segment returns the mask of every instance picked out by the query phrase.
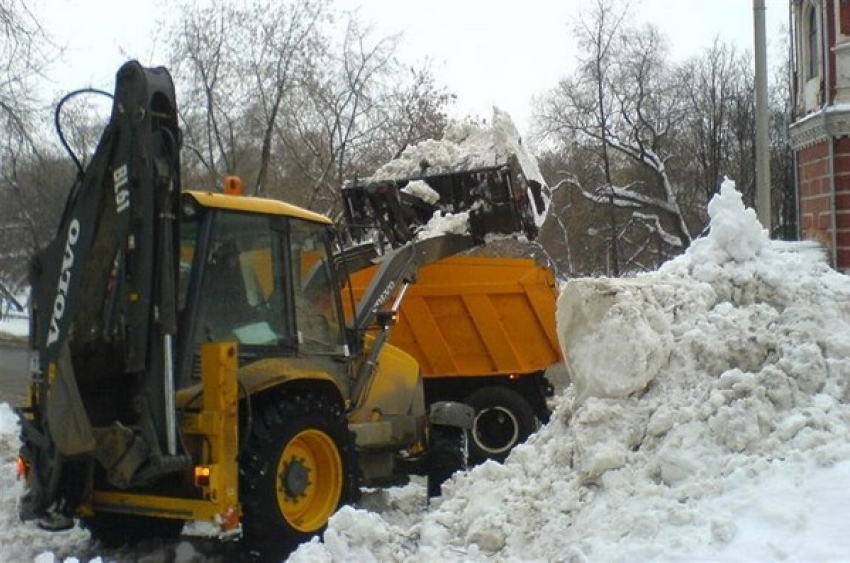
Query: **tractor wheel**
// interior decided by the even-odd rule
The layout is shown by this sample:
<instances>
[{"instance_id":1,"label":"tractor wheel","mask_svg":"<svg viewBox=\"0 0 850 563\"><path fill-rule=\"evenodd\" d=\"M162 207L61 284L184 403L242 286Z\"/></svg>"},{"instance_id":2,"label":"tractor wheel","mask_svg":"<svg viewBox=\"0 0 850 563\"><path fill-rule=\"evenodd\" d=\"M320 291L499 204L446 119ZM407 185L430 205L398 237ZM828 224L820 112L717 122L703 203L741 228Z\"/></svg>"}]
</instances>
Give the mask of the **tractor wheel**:
<instances>
[{"instance_id":1,"label":"tractor wheel","mask_svg":"<svg viewBox=\"0 0 850 563\"><path fill-rule=\"evenodd\" d=\"M428 462L427 481L428 497L433 498L441 495L441 485L456 472L467 469L468 465L468 453L466 433L463 429L449 426L433 426L431 430L428 445Z\"/></svg>"},{"instance_id":2,"label":"tractor wheel","mask_svg":"<svg viewBox=\"0 0 850 563\"><path fill-rule=\"evenodd\" d=\"M88 529L93 539L98 542L106 549L115 549L127 545L133 545L143 541L152 540L175 540L180 537L184 524L184 520L174 519L169 519L141 516L102 512L89 517L81 518L82 527Z\"/></svg>"},{"instance_id":3,"label":"tractor wheel","mask_svg":"<svg viewBox=\"0 0 850 563\"><path fill-rule=\"evenodd\" d=\"M470 459L476 465L488 459L492 459L501 462L506 458L513 447L527 439L530 434L536 430L538 424L531 405L520 395L509 388L498 386L479 388L469 395L464 402L475 409L473 427L470 432Z\"/></svg>"},{"instance_id":4,"label":"tractor wheel","mask_svg":"<svg viewBox=\"0 0 850 563\"><path fill-rule=\"evenodd\" d=\"M243 540L246 551L259 560L278 561L286 558L298 545L323 531L331 515L343 504L355 502L359 491L357 481L358 471L353 436L340 406L323 396L307 393L296 395L277 395L276 399L261 405L253 423L241 460L240 477L240 492L243 508Z\"/></svg>"}]
</instances>

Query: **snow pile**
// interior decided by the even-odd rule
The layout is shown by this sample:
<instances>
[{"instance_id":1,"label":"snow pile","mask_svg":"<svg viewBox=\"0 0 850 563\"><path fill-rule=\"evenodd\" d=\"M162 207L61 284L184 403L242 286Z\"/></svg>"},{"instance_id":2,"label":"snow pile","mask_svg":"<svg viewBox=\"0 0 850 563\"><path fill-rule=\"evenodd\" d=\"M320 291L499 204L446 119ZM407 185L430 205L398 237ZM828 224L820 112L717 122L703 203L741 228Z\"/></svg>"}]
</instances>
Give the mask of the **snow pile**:
<instances>
[{"instance_id":1,"label":"snow pile","mask_svg":"<svg viewBox=\"0 0 850 563\"><path fill-rule=\"evenodd\" d=\"M850 500L845 485L824 489L825 478L844 483L850 474L850 409L845 403L850 390L850 280L807 254L777 250L768 240L729 182L711 204L711 234L694 244L690 251L655 272L632 280L577 280L569 283L559 302L559 331L577 383L561 397L552 421L509 457L504 465L489 462L447 483L444 496L414 524L348 507L333 517L323 545L315 542L294 553L292 561L345 561L355 552L365 560L446 561L603 561L678 560L747 561L843 559L850 545L842 525L830 522L830 511Z\"/></svg>"},{"instance_id":2,"label":"snow pile","mask_svg":"<svg viewBox=\"0 0 850 563\"><path fill-rule=\"evenodd\" d=\"M493 112L492 124L488 127L465 122L454 122L447 126L442 140L429 139L406 148L399 157L385 164L373 174L373 178L384 180L403 180L421 176L423 163L427 163L428 175L444 172L470 170L497 166L507 163L511 156L516 154L527 180L533 180L545 185L535 157L529 153L521 143L521 138L509 114L494 107Z\"/></svg>"}]
</instances>

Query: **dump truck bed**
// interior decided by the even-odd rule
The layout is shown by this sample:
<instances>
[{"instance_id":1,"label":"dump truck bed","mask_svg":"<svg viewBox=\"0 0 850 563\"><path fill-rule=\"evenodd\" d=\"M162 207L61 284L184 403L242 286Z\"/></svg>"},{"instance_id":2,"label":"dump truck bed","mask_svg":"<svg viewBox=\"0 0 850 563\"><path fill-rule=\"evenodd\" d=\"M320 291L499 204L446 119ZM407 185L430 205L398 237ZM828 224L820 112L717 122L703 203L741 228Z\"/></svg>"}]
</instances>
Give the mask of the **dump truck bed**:
<instances>
[{"instance_id":1,"label":"dump truck bed","mask_svg":"<svg viewBox=\"0 0 850 563\"><path fill-rule=\"evenodd\" d=\"M392 332L390 342L412 355L419 362L424 377L486 376L536 373L562 360L556 332L555 317L557 291L554 277L549 269L538 265L533 259L455 256L421 268L416 282L410 287L401 307L398 323ZM355 299L359 299L375 271L374 266L353 274L352 281Z\"/></svg>"}]
</instances>

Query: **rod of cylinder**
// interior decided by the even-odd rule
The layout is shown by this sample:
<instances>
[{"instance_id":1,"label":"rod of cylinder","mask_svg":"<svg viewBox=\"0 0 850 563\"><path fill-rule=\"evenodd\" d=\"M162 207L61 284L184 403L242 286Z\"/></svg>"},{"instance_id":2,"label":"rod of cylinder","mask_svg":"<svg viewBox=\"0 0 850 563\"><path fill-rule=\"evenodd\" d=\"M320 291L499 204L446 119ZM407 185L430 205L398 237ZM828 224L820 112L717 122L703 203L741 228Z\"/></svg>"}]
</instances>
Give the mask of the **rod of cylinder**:
<instances>
[{"instance_id":1,"label":"rod of cylinder","mask_svg":"<svg viewBox=\"0 0 850 563\"><path fill-rule=\"evenodd\" d=\"M765 0L753 0L754 24L754 38L756 101L756 182L757 197L756 206L758 219L770 236L771 230L770 174L769 159L768 115L767 102L767 68L766 45L765 16Z\"/></svg>"},{"instance_id":2,"label":"rod of cylinder","mask_svg":"<svg viewBox=\"0 0 850 563\"><path fill-rule=\"evenodd\" d=\"M405 280L391 308L394 313L398 311L406 293L411 284L409 281Z\"/></svg>"},{"instance_id":3,"label":"rod of cylinder","mask_svg":"<svg viewBox=\"0 0 850 563\"><path fill-rule=\"evenodd\" d=\"M172 354L172 336L169 334L165 334L163 343L164 349L164 370L163 368L164 380L165 417L166 431L167 449L169 455L176 455L176 429L175 406L175 397Z\"/></svg>"},{"instance_id":4,"label":"rod of cylinder","mask_svg":"<svg viewBox=\"0 0 850 563\"><path fill-rule=\"evenodd\" d=\"M374 341L372 347L355 381L352 392L353 404L359 406L367 394L372 381L372 378L377 367L377 359L381 350L389 338L389 332L392 326L384 326ZM410 281L405 280L390 310L394 313L397 312L411 283Z\"/></svg>"}]
</instances>

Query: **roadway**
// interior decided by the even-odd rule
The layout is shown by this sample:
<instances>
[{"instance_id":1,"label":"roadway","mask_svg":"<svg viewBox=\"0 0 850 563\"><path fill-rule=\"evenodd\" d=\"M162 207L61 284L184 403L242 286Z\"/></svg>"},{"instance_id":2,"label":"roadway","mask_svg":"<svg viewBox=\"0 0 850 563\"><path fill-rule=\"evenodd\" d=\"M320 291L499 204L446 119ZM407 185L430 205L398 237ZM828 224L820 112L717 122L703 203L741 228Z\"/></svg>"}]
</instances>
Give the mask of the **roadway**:
<instances>
[{"instance_id":1,"label":"roadway","mask_svg":"<svg viewBox=\"0 0 850 563\"><path fill-rule=\"evenodd\" d=\"M24 341L7 340L0 338L0 402L6 402L13 406L23 406L27 397L27 386L29 382L28 366L29 362L29 351Z\"/></svg>"}]
</instances>

